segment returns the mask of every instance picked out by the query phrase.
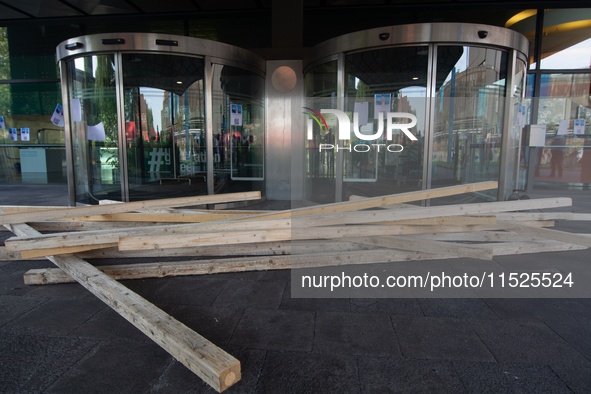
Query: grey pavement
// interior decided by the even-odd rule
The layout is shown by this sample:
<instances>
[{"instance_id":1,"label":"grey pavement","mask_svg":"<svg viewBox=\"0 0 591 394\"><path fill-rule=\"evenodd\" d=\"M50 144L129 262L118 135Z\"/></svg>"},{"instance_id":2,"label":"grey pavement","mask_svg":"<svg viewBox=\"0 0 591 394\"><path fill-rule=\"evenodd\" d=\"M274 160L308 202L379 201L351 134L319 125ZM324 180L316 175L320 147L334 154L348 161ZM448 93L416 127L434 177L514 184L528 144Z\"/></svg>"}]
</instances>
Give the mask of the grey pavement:
<instances>
[{"instance_id":1,"label":"grey pavement","mask_svg":"<svg viewBox=\"0 0 591 394\"><path fill-rule=\"evenodd\" d=\"M127 286L240 360L242 367L242 380L228 389L226 393L359 393L379 392L528 393L591 393L591 300L587 298L519 299L483 298L442 299L420 298L379 298L303 299L291 298L290 270L122 281ZM0 393L211 393L216 392L130 324L78 284L24 286L22 274L32 268L52 267L48 261L0 261ZM27 187L14 187L15 195L2 186L0 197L2 204L27 205L65 205L64 188L54 188L55 194L29 191ZM570 210L591 213L591 192L553 192L533 192L530 197L571 196L575 202ZM591 253L586 250L554 253L545 258L566 261L591 261ZM591 222L559 222L556 227L567 231L591 233ZM494 258L501 265L519 264L524 256L533 261L542 255L520 255ZM285 203L270 202L257 207L284 208ZM1 232L0 240L5 240L10 234ZM137 262L128 259L109 263Z\"/></svg>"}]
</instances>

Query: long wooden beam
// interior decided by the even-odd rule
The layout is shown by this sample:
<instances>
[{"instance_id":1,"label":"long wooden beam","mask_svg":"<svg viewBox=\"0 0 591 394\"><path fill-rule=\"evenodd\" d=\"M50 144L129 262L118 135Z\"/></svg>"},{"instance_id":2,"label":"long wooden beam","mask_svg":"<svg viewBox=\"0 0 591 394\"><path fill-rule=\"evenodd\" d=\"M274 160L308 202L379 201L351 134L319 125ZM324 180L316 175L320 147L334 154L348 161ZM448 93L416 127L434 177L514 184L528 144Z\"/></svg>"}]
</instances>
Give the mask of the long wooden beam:
<instances>
[{"instance_id":1,"label":"long wooden beam","mask_svg":"<svg viewBox=\"0 0 591 394\"><path fill-rule=\"evenodd\" d=\"M492 248L487 249L479 248L475 248L468 245L456 244L448 242L443 242L426 239L415 239L407 237L397 236L389 237L367 237L345 238L346 241L370 245L378 247L412 251L425 252L436 254L447 255L458 257L462 257L489 260L493 260L493 252Z\"/></svg>"},{"instance_id":2,"label":"long wooden beam","mask_svg":"<svg viewBox=\"0 0 591 394\"><path fill-rule=\"evenodd\" d=\"M34 212L14 213L7 213L0 215L0 224L15 224L33 221L53 220L78 217L107 214L121 213L137 211L148 209L209 204L249 200L255 200L261 198L260 192L245 192L226 194L176 198L123 203L119 204L100 205L80 207Z\"/></svg>"},{"instance_id":3,"label":"long wooden beam","mask_svg":"<svg viewBox=\"0 0 591 394\"><path fill-rule=\"evenodd\" d=\"M538 228L518 223L512 222L499 221L498 223L503 229L513 231L519 234L524 234L531 235L550 240L554 240L583 246L587 247L591 247L591 238L583 234L579 235L579 234L543 228Z\"/></svg>"},{"instance_id":4,"label":"long wooden beam","mask_svg":"<svg viewBox=\"0 0 591 394\"><path fill-rule=\"evenodd\" d=\"M126 287L122 285L82 259L73 255L67 256L47 256L50 260L65 273L83 286L140 330L179 361L219 392L221 392L241 379L240 362L232 356ZM6 225L16 236L28 236L41 235L37 231L25 224Z\"/></svg>"},{"instance_id":5,"label":"long wooden beam","mask_svg":"<svg viewBox=\"0 0 591 394\"><path fill-rule=\"evenodd\" d=\"M385 250L355 251L324 253L315 253L292 256L284 256L237 258L224 258L170 262L160 262L136 264L112 265L96 267L117 280L130 279L139 279L189 275L205 275L209 274L282 269L348 265L422 260L445 259L457 257L453 255L447 255L395 250ZM488 249L493 248L494 255L505 255L559 251L564 251L584 249L582 246L555 241L550 241L542 243L520 242L483 244L473 246L479 248ZM67 283L73 281L66 273L59 269L50 268L48 269L33 269L26 272L24 276L26 285L35 285L61 283Z\"/></svg>"},{"instance_id":6,"label":"long wooden beam","mask_svg":"<svg viewBox=\"0 0 591 394\"><path fill-rule=\"evenodd\" d=\"M418 191L396 194L385 196L369 198L362 200L319 205L320 206L299 208L286 211L282 211L272 214L265 214L256 216L259 218L273 218L295 216L317 215L322 214L349 212L359 210L409 202L449 196L498 188L498 182L494 181L483 182Z\"/></svg>"},{"instance_id":7,"label":"long wooden beam","mask_svg":"<svg viewBox=\"0 0 591 394\"><path fill-rule=\"evenodd\" d=\"M144 241L151 236L156 236L160 239L156 242L160 246L165 237L173 242L169 234L191 234L228 232L229 231L275 230L334 225L376 223L393 221L425 219L455 215L477 214L525 209L532 209L569 206L573 203L570 198L552 198L548 199L525 200L464 205L414 209L369 211L350 213L331 214L319 216L308 216L293 218L281 218L261 220L246 220L226 221L168 226L133 228L116 231L107 230L74 234L63 233L37 237L10 239L6 241L7 251L14 251L56 249L51 253L58 253L57 248L95 244L100 245L115 243L121 238L143 237ZM72 251L65 249L61 253L66 254ZM278 240L290 239L283 235ZM261 239L262 233L252 240ZM123 246L123 250L131 250ZM153 245L151 248L159 249ZM149 243L155 243L151 241L145 241Z\"/></svg>"}]
</instances>

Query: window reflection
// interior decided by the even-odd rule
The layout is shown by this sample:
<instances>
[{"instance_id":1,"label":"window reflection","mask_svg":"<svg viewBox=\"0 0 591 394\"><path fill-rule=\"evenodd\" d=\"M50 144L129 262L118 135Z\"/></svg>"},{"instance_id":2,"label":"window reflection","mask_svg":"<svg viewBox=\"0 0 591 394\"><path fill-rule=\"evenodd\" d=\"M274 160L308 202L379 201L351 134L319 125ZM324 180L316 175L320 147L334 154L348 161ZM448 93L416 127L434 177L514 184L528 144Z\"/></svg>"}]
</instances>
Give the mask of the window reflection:
<instances>
[{"instance_id":1,"label":"window reflection","mask_svg":"<svg viewBox=\"0 0 591 394\"><path fill-rule=\"evenodd\" d=\"M542 54L541 69L586 69L591 67L591 10L587 9L554 9L548 10L544 13L544 24L542 42Z\"/></svg>"},{"instance_id":2,"label":"window reflection","mask_svg":"<svg viewBox=\"0 0 591 394\"><path fill-rule=\"evenodd\" d=\"M507 64L507 53L498 50L474 47L450 46L439 46L437 56L437 96L435 100L435 125L433 145L432 187L437 187L499 179L504 104ZM491 198L496 195L496 191L487 191Z\"/></svg>"}]
</instances>

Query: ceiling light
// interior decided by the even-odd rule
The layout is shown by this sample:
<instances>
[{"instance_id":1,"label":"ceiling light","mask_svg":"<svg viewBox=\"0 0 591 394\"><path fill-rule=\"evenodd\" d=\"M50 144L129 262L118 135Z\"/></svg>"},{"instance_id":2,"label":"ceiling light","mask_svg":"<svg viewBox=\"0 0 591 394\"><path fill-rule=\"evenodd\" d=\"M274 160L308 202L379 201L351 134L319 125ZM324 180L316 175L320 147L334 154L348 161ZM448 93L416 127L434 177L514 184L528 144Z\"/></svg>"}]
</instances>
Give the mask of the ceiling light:
<instances>
[{"instance_id":1,"label":"ceiling light","mask_svg":"<svg viewBox=\"0 0 591 394\"><path fill-rule=\"evenodd\" d=\"M420 78L418 77L413 77L412 80L417 80Z\"/></svg>"},{"instance_id":2,"label":"ceiling light","mask_svg":"<svg viewBox=\"0 0 591 394\"><path fill-rule=\"evenodd\" d=\"M180 85L181 84L183 84L183 82L181 81L176 81L176 83Z\"/></svg>"}]
</instances>

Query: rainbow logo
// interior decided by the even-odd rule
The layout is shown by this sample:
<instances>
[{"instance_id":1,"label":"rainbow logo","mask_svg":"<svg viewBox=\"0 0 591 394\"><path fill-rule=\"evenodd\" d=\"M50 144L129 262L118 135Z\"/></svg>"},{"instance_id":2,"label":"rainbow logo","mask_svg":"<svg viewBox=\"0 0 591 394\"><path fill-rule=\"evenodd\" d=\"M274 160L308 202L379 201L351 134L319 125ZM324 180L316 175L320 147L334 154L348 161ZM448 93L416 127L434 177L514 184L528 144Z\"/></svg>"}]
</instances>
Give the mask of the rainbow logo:
<instances>
[{"instance_id":1,"label":"rainbow logo","mask_svg":"<svg viewBox=\"0 0 591 394\"><path fill-rule=\"evenodd\" d=\"M328 132L328 128L327 123L323 116L317 111L311 108L307 107L302 107L305 109L311 112L312 113L304 112L303 111L304 114L309 116L316 121L320 128L321 131L324 125L326 131ZM312 127L308 127L308 139L313 139L312 132ZM311 118L310 121L311 123Z\"/></svg>"}]
</instances>

